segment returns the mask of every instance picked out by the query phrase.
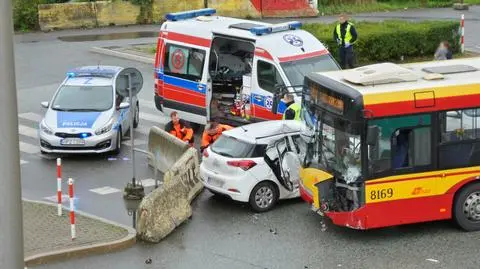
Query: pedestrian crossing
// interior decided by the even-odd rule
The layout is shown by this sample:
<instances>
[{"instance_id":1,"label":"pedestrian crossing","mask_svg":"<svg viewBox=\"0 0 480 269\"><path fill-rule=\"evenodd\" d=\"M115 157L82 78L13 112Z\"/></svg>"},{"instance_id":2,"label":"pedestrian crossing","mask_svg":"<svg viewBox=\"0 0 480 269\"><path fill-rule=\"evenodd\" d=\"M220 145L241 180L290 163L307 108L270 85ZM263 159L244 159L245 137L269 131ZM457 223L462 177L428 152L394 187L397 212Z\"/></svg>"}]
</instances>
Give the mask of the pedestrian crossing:
<instances>
[{"instance_id":1,"label":"pedestrian crossing","mask_svg":"<svg viewBox=\"0 0 480 269\"><path fill-rule=\"evenodd\" d=\"M40 157L40 151L38 137L38 126L43 117L43 111L39 113L29 112L19 114L19 124L18 128L19 136L19 145L21 156L20 164L23 165L30 163L31 158ZM140 99L140 119L139 126L134 130L135 140L135 147L141 147L147 144L149 130L153 126L162 126L166 124L169 119L163 115L163 113L157 110L153 101ZM121 143L128 147L132 146L129 138Z\"/></svg>"}]
</instances>

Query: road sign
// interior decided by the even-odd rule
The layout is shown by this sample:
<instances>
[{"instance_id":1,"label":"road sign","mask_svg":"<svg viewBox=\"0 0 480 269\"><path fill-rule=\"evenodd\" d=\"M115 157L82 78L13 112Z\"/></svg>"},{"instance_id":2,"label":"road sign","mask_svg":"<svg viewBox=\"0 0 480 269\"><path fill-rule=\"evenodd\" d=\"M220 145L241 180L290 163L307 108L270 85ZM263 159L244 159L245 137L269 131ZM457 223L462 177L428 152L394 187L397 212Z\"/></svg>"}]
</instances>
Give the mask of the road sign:
<instances>
[{"instance_id":1,"label":"road sign","mask_svg":"<svg viewBox=\"0 0 480 269\"><path fill-rule=\"evenodd\" d=\"M116 90L118 94L124 97L130 97L129 88L129 77L130 79L132 93L131 91L132 96L138 95L143 86L143 77L141 73L138 69L134 68L126 68L121 71L117 77L116 82Z\"/></svg>"}]
</instances>

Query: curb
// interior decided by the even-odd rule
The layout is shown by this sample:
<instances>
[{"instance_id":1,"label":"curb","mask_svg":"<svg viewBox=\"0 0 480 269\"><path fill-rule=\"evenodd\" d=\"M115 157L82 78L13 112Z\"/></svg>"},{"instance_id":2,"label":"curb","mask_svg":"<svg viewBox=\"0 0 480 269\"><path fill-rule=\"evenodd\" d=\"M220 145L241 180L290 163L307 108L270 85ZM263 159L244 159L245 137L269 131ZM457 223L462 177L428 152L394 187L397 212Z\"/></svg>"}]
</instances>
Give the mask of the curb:
<instances>
[{"instance_id":1,"label":"curb","mask_svg":"<svg viewBox=\"0 0 480 269\"><path fill-rule=\"evenodd\" d=\"M105 48L99 47L91 47L90 52L106 55L121 58L135 61L153 65L155 62L154 58L151 58L132 54L113 50Z\"/></svg>"},{"instance_id":2,"label":"curb","mask_svg":"<svg viewBox=\"0 0 480 269\"><path fill-rule=\"evenodd\" d=\"M105 254L126 249L132 246L136 243L136 230L130 227L104 219L81 211L76 210L75 213L90 218L115 226L122 228L128 231L128 235L121 239L109 242L94 244L89 246L75 247L62 250L52 251L29 256L24 258L25 266L33 266L38 265L75 258L83 257L89 255ZM22 201L51 206L55 209L56 205L48 202L31 200L23 198ZM66 210L70 210L66 206L62 206Z\"/></svg>"}]
</instances>

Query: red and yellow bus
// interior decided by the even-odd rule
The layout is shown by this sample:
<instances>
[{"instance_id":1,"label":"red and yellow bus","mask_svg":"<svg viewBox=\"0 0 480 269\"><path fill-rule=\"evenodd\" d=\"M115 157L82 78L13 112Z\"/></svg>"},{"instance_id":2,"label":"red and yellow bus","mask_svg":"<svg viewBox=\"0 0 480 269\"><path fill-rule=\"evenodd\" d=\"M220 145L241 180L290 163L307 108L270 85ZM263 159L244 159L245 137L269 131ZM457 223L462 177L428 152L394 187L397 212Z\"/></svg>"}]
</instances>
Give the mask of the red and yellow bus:
<instances>
[{"instance_id":1,"label":"red and yellow bus","mask_svg":"<svg viewBox=\"0 0 480 269\"><path fill-rule=\"evenodd\" d=\"M300 174L300 190L302 198L310 204L313 210L331 219L334 224L357 229L367 229L438 220L454 219L462 229L469 231L480 230L480 58L398 65L387 63L371 65L355 69L311 74L304 78L309 97L304 100L304 114L310 135L302 138L306 151Z\"/></svg>"}]
</instances>

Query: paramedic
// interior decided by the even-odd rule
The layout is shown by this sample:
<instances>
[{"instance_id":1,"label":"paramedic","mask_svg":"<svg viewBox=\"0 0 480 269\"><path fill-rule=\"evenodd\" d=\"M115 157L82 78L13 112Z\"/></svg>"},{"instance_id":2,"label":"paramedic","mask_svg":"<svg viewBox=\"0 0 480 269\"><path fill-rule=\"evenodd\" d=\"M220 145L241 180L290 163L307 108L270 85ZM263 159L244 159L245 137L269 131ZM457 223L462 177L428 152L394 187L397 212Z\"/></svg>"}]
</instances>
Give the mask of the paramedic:
<instances>
[{"instance_id":1,"label":"paramedic","mask_svg":"<svg viewBox=\"0 0 480 269\"><path fill-rule=\"evenodd\" d=\"M286 103L287 108L285 111L283 115L283 120L300 120L300 117L301 107L299 104L295 103L293 95L289 94L285 94L284 98L284 102Z\"/></svg>"},{"instance_id":2,"label":"paramedic","mask_svg":"<svg viewBox=\"0 0 480 269\"><path fill-rule=\"evenodd\" d=\"M337 43L339 47L339 55L342 69L354 68L354 54L353 45L356 41L358 36L355 28L352 23L348 22L348 18L345 14L341 14L339 18L339 22L335 28L333 33L334 39Z\"/></svg>"},{"instance_id":3,"label":"paramedic","mask_svg":"<svg viewBox=\"0 0 480 269\"><path fill-rule=\"evenodd\" d=\"M201 146L201 151L202 151L218 139L223 132L234 128L232 126L220 124L215 121L213 121L208 123L205 127L205 131L203 132Z\"/></svg>"},{"instance_id":4,"label":"paramedic","mask_svg":"<svg viewBox=\"0 0 480 269\"><path fill-rule=\"evenodd\" d=\"M165 126L165 130L179 139L188 143L192 146L194 141L194 135L193 137L194 132L192 128L190 127L189 123L179 118L177 111L173 111L170 115L171 121Z\"/></svg>"}]
</instances>

